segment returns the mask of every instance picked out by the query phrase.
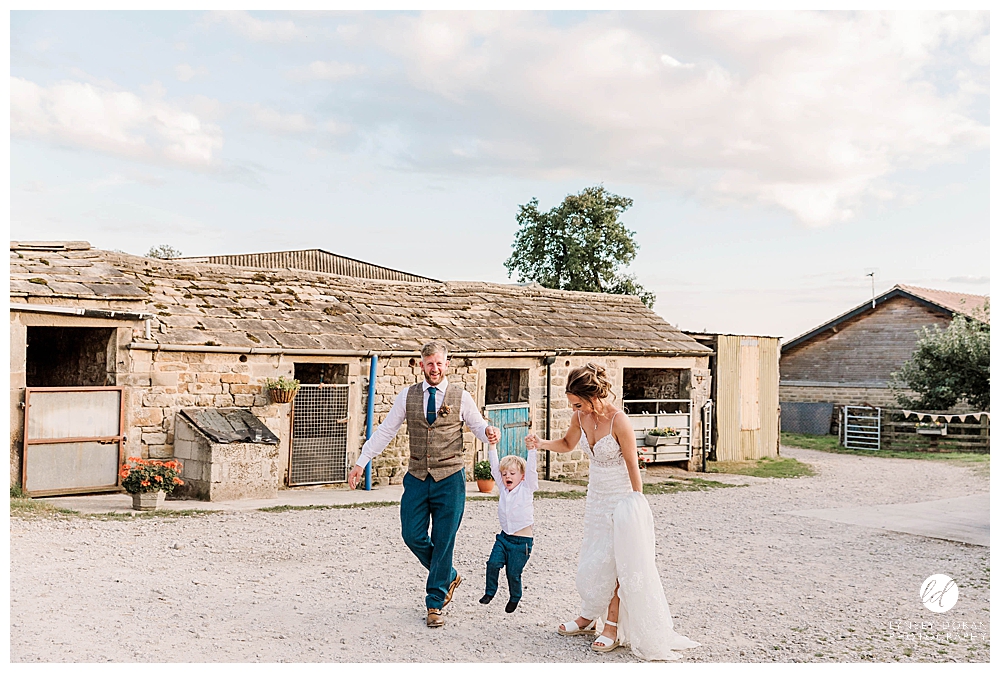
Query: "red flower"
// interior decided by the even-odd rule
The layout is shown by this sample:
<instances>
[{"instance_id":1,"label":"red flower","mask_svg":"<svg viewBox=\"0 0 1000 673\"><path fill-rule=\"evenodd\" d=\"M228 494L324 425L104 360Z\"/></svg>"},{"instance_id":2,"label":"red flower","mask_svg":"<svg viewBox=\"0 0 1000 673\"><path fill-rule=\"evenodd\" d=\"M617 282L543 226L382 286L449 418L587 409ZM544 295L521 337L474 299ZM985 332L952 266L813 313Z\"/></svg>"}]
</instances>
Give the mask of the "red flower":
<instances>
[{"instance_id":1,"label":"red flower","mask_svg":"<svg viewBox=\"0 0 1000 673\"><path fill-rule=\"evenodd\" d=\"M159 475L154 475L154 479L159 482L161 482L163 481L163 477Z\"/></svg>"},{"instance_id":2,"label":"red flower","mask_svg":"<svg viewBox=\"0 0 1000 673\"><path fill-rule=\"evenodd\" d=\"M180 479L176 477L173 478L173 483L177 485L182 485L184 482Z\"/></svg>"},{"instance_id":3,"label":"red flower","mask_svg":"<svg viewBox=\"0 0 1000 673\"><path fill-rule=\"evenodd\" d=\"M142 486L148 486L150 485L150 481L148 480L144 480L140 482Z\"/></svg>"}]
</instances>

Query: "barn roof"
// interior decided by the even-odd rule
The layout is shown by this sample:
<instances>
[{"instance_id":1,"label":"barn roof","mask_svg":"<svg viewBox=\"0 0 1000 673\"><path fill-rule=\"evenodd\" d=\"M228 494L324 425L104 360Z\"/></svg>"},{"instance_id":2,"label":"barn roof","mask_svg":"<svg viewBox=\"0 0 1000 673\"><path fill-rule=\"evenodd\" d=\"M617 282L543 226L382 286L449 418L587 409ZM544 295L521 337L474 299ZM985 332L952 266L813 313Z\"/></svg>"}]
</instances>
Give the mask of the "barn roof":
<instances>
[{"instance_id":1,"label":"barn roof","mask_svg":"<svg viewBox=\"0 0 1000 673\"><path fill-rule=\"evenodd\" d=\"M304 349L357 352L416 351L431 338L445 341L455 352L608 352L644 354L708 354L712 351L679 331L632 296L550 290L534 285L525 287L479 282L401 282L379 281L294 269L251 269L232 266L145 258L112 251L39 245L24 247L12 243L10 266L11 309L16 310L18 303L84 305L115 299L115 307L154 314L149 344L257 349Z\"/></svg>"},{"instance_id":2,"label":"barn roof","mask_svg":"<svg viewBox=\"0 0 1000 673\"><path fill-rule=\"evenodd\" d=\"M923 288L907 285L897 284L888 291L813 329L782 345L782 352L786 352L841 324L846 321L870 311L877 310L878 305L897 297L905 297L949 317L959 314L978 319L982 317L979 311L983 309L989 297L985 295L974 295Z\"/></svg>"}]
</instances>

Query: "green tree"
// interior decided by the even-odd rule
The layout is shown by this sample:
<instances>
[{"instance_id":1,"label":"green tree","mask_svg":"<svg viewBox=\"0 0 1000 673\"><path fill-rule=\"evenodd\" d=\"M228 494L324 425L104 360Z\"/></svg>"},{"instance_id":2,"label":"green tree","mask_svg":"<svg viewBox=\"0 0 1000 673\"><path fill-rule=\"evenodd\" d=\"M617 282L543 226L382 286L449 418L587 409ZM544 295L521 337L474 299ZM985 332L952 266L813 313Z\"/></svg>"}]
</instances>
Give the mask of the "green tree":
<instances>
[{"instance_id":1,"label":"green tree","mask_svg":"<svg viewBox=\"0 0 1000 673\"><path fill-rule=\"evenodd\" d=\"M638 248L633 238L635 233L626 228L619 218L633 203L632 199L611 193L601 185L587 188L578 194L567 196L560 205L546 212L539 210L537 197L519 207L517 221L520 228L516 234L512 253L505 263L509 275L517 273L519 282L535 281L546 288L637 295L648 308L653 306L655 295L637 283L634 275L620 273L620 269L626 266L635 258Z\"/></svg>"},{"instance_id":2,"label":"green tree","mask_svg":"<svg viewBox=\"0 0 1000 673\"><path fill-rule=\"evenodd\" d=\"M965 401L976 410L988 410L990 394L990 348L989 303L987 299L984 309L973 318L957 314L946 329L936 327L923 329L921 338L910 360L903 364L900 370L892 374L891 386L896 392L897 401L904 407L919 410L948 410L960 401ZM905 387L917 394L917 398L909 398L902 391Z\"/></svg>"},{"instance_id":3,"label":"green tree","mask_svg":"<svg viewBox=\"0 0 1000 673\"><path fill-rule=\"evenodd\" d=\"M160 259L174 259L182 256L181 251L167 244L160 244L162 245L152 246L145 257Z\"/></svg>"}]
</instances>

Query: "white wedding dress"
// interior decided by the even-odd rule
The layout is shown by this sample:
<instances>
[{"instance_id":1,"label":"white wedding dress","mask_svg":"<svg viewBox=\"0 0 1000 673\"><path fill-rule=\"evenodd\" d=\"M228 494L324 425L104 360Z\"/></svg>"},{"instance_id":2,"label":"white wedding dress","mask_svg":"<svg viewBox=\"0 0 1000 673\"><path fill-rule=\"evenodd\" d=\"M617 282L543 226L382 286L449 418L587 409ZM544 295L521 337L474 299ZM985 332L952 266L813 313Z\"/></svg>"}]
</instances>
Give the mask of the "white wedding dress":
<instances>
[{"instance_id":1,"label":"white wedding dress","mask_svg":"<svg viewBox=\"0 0 1000 673\"><path fill-rule=\"evenodd\" d=\"M590 458L590 474L586 502L583 540L576 580L576 585L582 599L581 616L588 619L605 618L618 580L620 604L618 622L618 639L636 655L646 660L675 660L681 657L674 651L696 647L700 644L676 633L655 562L655 539L652 515L644 495L633 491L620 446L611 434L601 438L591 447L581 426L582 440Z\"/></svg>"}]
</instances>

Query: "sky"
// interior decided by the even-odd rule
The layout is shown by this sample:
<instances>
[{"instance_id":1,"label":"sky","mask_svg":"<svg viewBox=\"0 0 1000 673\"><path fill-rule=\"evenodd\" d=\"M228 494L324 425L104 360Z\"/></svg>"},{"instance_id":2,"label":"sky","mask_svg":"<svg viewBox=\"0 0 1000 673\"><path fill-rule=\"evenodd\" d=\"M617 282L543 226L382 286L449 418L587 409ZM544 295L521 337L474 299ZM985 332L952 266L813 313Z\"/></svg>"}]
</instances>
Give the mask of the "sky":
<instances>
[{"instance_id":1,"label":"sky","mask_svg":"<svg viewBox=\"0 0 1000 673\"><path fill-rule=\"evenodd\" d=\"M870 299L872 270L877 294L899 283L974 294L989 294L989 14L984 12L332 12L14 12L10 12L11 240L87 240L97 247L144 255L153 245L169 244L189 256L316 248L439 279L513 283L504 266L516 233L518 205L537 197L543 211L597 183L635 202L621 218L640 247L627 271L658 296L654 310L680 329L780 336L788 340Z\"/></svg>"}]
</instances>

